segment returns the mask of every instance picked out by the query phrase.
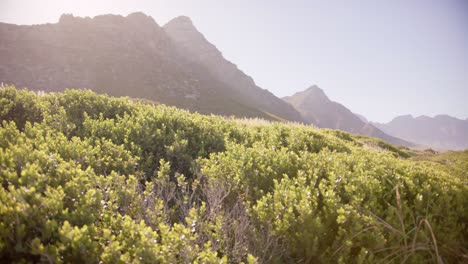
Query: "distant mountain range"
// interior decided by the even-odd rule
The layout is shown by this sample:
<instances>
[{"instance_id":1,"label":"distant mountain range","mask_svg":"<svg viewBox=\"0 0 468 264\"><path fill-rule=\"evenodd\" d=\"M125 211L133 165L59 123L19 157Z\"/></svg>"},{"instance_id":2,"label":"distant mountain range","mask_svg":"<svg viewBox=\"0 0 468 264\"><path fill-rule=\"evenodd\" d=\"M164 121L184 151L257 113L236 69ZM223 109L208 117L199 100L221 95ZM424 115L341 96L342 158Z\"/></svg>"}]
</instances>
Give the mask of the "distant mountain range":
<instances>
[{"instance_id":1,"label":"distant mountain range","mask_svg":"<svg viewBox=\"0 0 468 264\"><path fill-rule=\"evenodd\" d=\"M387 133L392 135L409 141L428 146L437 150L461 150L468 149L468 119L464 120L459 119L446 115L438 115L434 117L423 116L415 117L408 115L396 117L388 123L384 124L378 123L371 123L375 126Z\"/></svg>"},{"instance_id":2,"label":"distant mountain range","mask_svg":"<svg viewBox=\"0 0 468 264\"><path fill-rule=\"evenodd\" d=\"M313 124L321 128L327 128L338 129L352 133L375 137L379 138L394 144L403 146L414 147L415 144L389 135L383 132L371 124L362 120L363 117L359 117L344 106L336 102L331 101L327 96L322 89L315 85L303 91L294 94L294 95L282 98L296 108L301 114L307 123Z\"/></svg>"},{"instance_id":3,"label":"distant mountain range","mask_svg":"<svg viewBox=\"0 0 468 264\"><path fill-rule=\"evenodd\" d=\"M0 82L47 92L62 91L66 88L85 88L115 96L127 96L145 99L207 114L243 117L257 117L279 121L292 121L314 125L318 127L338 129L357 134L376 137L397 145L416 147L412 142L439 149L468 149L468 120L459 120L448 116L426 117L399 117L387 124L369 123L364 116L353 113L341 104L331 101L321 89L316 86L282 99L268 91L257 86L252 78L243 72L234 64L223 57L222 53L199 32L188 16L177 17L161 27L150 17L142 13L133 13L125 17L118 15L102 15L91 18L83 18L70 15L62 15L58 23L27 26L0 23Z\"/></svg>"},{"instance_id":4,"label":"distant mountain range","mask_svg":"<svg viewBox=\"0 0 468 264\"><path fill-rule=\"evenodd\" d=\"M118 15L103 15L92 18L82 18L63 14L58 23L28 26L22 26L0 23L0 81L6 83L35 90L54 91L61 91L67 88L86 88L116 96L126 96L143 98L207 114L212 113L242 117L260 117L273 120L289 120L303 122L301 116L294 108L267 91L256 86L250 77L238 70L236 66L224 59L219 51L197 31L188 18L182 17L175 19L162 28L150 17L142 13L134 13L125 17Z\"/></svg>"}]
</instances>

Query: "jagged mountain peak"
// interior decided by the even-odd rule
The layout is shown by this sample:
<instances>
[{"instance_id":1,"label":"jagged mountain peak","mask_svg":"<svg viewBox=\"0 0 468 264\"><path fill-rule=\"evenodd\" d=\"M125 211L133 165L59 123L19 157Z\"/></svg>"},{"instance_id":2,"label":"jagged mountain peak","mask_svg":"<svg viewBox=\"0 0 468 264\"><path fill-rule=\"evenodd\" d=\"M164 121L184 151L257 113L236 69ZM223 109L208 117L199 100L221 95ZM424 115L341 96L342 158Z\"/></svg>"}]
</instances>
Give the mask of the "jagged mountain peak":
<instances>
[{"instance_id":1,"label":"jagged mountain peak","mask_svg":"<svg viewBox=\"0 0 468 264\"><path fill-rule=\"evenodd\" d=\"M287 96L283 98L285 100L294 105L295 104L309 103L310 101L321 102L330 102L330 100L326 94L325 94L324 90L317 86L318 85L313 85L308 88L302 91L297 92L291 96Z\"/></svg>"},{"instance_id":2,"label":"jagged mountain peak","mask_svg":"<svg viewBox=\"0 0 468 264\"><path fill-rule=\"evenodd\" d=\"M178 34L182 33L185 34L187 38L193 41L197 41L199 44L203 43L203 45L211 44L204 36L196 27L190 17L186 16L179 16L174 18L168 22L163 26L164 30L170 35Z\"/></svg>"},{"instance_id":3,"label":"jagged mountain peak","mask_svg":"<svg viewBox=\"0 0 468 264\"><path fill-rule=\"evenodd\" d=\"M261 110L269 115L277 116L283 119L302 122L303 120L298 112L290 105L273 95L272 93L257 86L252 78L239 69L236 65L225 58L222 53L214 44L210 43L200 31L195 26L190 18L185 16L181 16L173 19L163 26L164 31L169 35L172 40L185 56L193 62L203 66L210 71L211 74L239 93L243 101L258 105Z\"/></svg>"},{"instance_id":4,"label":"jagged mountain peak","mask_svg":"<svg viewBox=\"0 0 468 264\"><path fill-rule=\"evenodd\" d=\"M145 14L146 13L140 12L133 12L129 14L128 13L127 18L132 19L149 19L153 21L155 20L150 16Z\"/></svg>"},{"instance_id":5,"label":"jagged mountain peak","mask_svg":"<svg viewBox=\"0 0 468 264\"><path fill-rule=\"evenodd\" d=\"M0 67L0 78L2 82L36 90L53 91L61 91L66 88L88 88L98 92L118 96L128 96L147 99L203 113L210 113L229 116L254 117L276 120L302 121L300 114L291 106L272 94L256 86L252 79L237 68L236 65L226 60L215 46L206 40L188 17L177 17L162 29L152 17L138 11L125 16L108 14L92 17L76 17L71 14L63 14L57 23L28 26L0 23L0 58L4 67Z\"/></svg>"},{"instance_id":6,"label":"jagged mountain peak","mask_svg":"<svg viewBox=\"0 0 468 264\"><path fill-rule=\"evenodd\" d=\"M174 18L165 24L164 27L169 26L177 25L182 26L184 26L188 28L196 29L191 18L183 15L184 16L179 16Z\"/></svg>"},{"instance_id":7,"label":"jagged mountain peak","mask_svg":"<svg viewBox=\"0 0 468 264\"><path fill-rule=\"evenodd\" d=\"M120 25L126 23L130 23L138 25L139 27L148 26L153 26L160 27L156 21L151 17L142 12L133 12L126 16L119 15L113 14L108 14L98 15L91 18L89 17L83 17L75 16L72 14L67 13L60 16L58 24L66 26L66 25L70 25L84 23L96 23L102 25Z\"/></svg>"},{"instance_id":8,"label":"jagged mountain peak","mask_svg":"<svg viewBox=\"0 0 468 264\"><path fill-rule=\"evenodd\" d=\"M363 120L344 106L336 102L330 100L323 90L316 85L312 85L304 91L298 92L291 96L283 98L286 101L295 107L302 115L306 122L310 123L322 128L327 128L338 129L353 133L380 138L394 144L408 146L413 146L412 143L390 136L381 131L372 125Z\"/></svg>"},{"instance_id":9,"label":"jagged mountain peak","mask_svg":"<svg viewBox=\"0 0 468 264\"><path fill-rule=\"evenodd\" d=\"M319 91L323 92L323 89L322 89L315 84L311 86L304 91L312 92Z\"/></svg>"},{"instance_id":10,"label":"jagged mountain peak","mask_svg":"<svg viewBox=\"0 0 468 264\"><path fill-rule=\"evenodd\" d=\"M324 90L317 86L317 85L313 85L304 91L310 98L310 96L317 97L320 99L324 99L329 100L328 96L325 94Z\"/></svg>"},{"instance_id":11,"label":"jagged mountain peak","mask_svg":"<svg viewBox=\"0 0 468 264\"><path fill-rule=\"evenodd\" d=\"M150 16L142 12L135 12L130 14L125 17L129 20L134 21L134 22L144 24L144 23L149 24L155 24L159 26L155 20Z\"/></svg>"},{"instance_id":12,"label":"jagged mountain peak","mask_svg":"<svg viewBox=\"0 0 468 264\"><path fill-rule=\"evenodd\" d=\"M163 27L164 30L181 49L189 53L188 58L194 55L207 54L211 56L221 57L222 55L220 51L216 47L216 46L209 42L205 37L195 26L190 18L186 16L179 16L166 23Z\"/></svg>"}]
</instances>

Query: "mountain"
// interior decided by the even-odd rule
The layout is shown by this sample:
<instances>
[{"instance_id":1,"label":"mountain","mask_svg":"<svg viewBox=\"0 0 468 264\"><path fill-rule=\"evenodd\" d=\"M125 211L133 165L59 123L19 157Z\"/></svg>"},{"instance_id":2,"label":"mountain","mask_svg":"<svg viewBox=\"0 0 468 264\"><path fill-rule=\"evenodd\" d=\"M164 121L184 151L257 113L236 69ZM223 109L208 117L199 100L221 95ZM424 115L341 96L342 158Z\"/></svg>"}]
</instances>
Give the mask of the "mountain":
<instances>
[{"instance_id":1,"label":"mountain","mask_svg":"<svg viewBox=\"0 0 468 264\"><path fill-rule=\"evenodd\" d=\"M391 135L420 144L422 144L438 150L459 150L468 149L468 119L464 120L459 119L446 115L438 115L434 117L423 116L415 117L409 115L405 115L394 118L391 122L385 124L377 123L373 123L374 126Z\"/></svg>"},{"instance_id":2,"label":"mountain","mask_svg":"<svg viewBox=\"0 0 468 264\"><path fill-rule=\"evenodd\" d=\"M287 102L296 108L301 114L307 123L313 124L321 128L327 128L343 130L355 134L359 134L379 138L394 144L411 147L415 146L414 144L389 135L383 132L371 124L364 121L344 106L336 102L331 101L321 88L315 85L305 90L283 98Z\"/></svg>"},{"instance_id":3,"label":"mountain","mask_svg":"<svg viewBox=\"0 0 468 264\"><path fill-rule=\"evenodd\" d=\"M275 96L270 92L257 86L252 78L244 73L234 64L223 57L222 53L197 30L190 19L185 16L181 16L174 19L167 23L163 28L166 32L177 45L182 53L193 62L202 65L218 79L241 94L243 101L258 105L259 109L284 119L301 121L302 119L299 113L291 106Z\"/></svg>"},{"instance_id":4,"label":"mountain","mask_svg":"<svg viewBox=\"0 0 468 264\"><path fill-rule=\"evenodd\" d=\"M366 123L370 122L368 120L368 119L364 116L360 114L354 113L354 115L356 115L359 119L360 117L361 121L365 122Z\"/></svg>"},{"instance_id":5,"label":"mountain","mask_svg":"<svg viewBox=\"0 0 468 264\"><path fill-rule=\"evenodd\" d=\"M100 93L105 93L116 96L127 96L146 99L207 114L233 115L241 117L260 117L268 119L302 121L300 114L291 107L270 93L255 86L249 86L247 92L243 83L228 82L212 69L201 64L199 58L189 58L194 53L190 50L185 50L180 43L176 43L152 18L142 13L133 13L125 17L118 15L102 15L91 18L83 18L70 15L62 15L58 23L41 25L23 26L0 23L0 82L47 92L64 90L66 88L88 88ZM259 95L264 97L260 103Z\"/></svg>"}]
</instances>

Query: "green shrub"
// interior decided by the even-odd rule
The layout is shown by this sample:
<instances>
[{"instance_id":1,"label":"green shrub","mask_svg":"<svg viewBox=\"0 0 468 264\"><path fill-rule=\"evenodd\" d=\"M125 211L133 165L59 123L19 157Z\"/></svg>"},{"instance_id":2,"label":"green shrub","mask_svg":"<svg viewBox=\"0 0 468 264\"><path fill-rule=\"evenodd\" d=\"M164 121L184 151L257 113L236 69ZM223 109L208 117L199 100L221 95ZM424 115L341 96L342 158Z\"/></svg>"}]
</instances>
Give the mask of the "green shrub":
<instances>
[{"instance_id":1,"label":"green shrub","mask_svg":"<svg viewBox=\"0 0 468 264\"><path fill-rule=\"evenodd\" d=\"M414 157L407 160L406 152L384 142L365 148L362 142L376 140L353 136L341 131L321 130L301 125L263 122L248 122L196 114L163 105L152 106L125 98L113 98L88 91L70 90L40 96L14 87L3 87L0 92L0 259L6 263L14 262L167 263L193 262L198 263L276 262L321 263L459 263L467 260L468 187L465 170L466 153Z\"/></svg>"}]
</instances>

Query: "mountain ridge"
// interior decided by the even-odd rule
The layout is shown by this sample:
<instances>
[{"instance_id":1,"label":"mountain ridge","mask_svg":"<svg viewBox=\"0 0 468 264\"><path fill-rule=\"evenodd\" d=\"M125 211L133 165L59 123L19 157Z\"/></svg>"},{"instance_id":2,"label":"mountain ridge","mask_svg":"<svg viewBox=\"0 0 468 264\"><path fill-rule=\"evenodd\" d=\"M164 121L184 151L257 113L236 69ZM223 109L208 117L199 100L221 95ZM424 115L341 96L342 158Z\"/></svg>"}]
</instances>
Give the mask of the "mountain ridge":
<instances>
[{"instance_id":1,"label":"mountain ridge","mask_svg":"<svg viewBox=\"0 0 468 264\"><path fill-rule=\"evenodd\" d=\"M468 149L468 119L466 120L461 119L444 114L440 114L432 117L424 115L415 117L411 115L404 115L396 117L387 123L383 123L373 122L372 124L387 133L416 143L426 145L437 150L445 151L446 150L461 150Z\"/></svg>"},{"instance_id":2,"label":"mountain ridge","mask_svg":"<svg viewBox=\"0 0 468 264\"><path fill-rule=\"evenodd\" d=\"M182 52L193 62L204 66L217 78L231 87L237 90L242 96L242 100L258 104L262 110L285 119L296 121L303 121L301 116L295 109L267 90L257 86L253 78L245 73L237 67L237 65L226 59L217 47L206 39L204 35L195 27L191 19L186 16L180 16L171 20L163 26L164 30L179 47Z\"/></svg>"},{"instance_id":3,"label":"mountain ridge","mask_svg":"<svg viewBox=\"0 0 468 264\"><path fill-rule=\"evenodd\" d=\"M334 101L330 100L323 90L316 85L313 85L306 89L284 98L282 99L294 106L302 115L306 122L310 123L322 128L339 129L351 133L380 138L393 144L409 147L416 147L416 145L410 142L392 136L385 133L368 122L365 122L359 117L343 105Z\"/></svg>"},{"instance_id":4,"label":"mountain ridge","mask_svg":"<svg viewBox=\"0 0 468 264\"><path fill-rule=\"evenodd\" d=\"M256 117L279 121L306 122L317 126L338 129L353 133L374 136L398 145L415 146L409 142L423 142L388 128L384 124L369 122L362 116L353 113L342 104L330 100L323 90L316 85L290 96L280 99L267 90L258 86L252 78L223 56L222 52L197 29L190 18L186 16L178 16L161 27L152 17L140 12L136 12L125 16L108 14L92 17L77 17L70 14L63 14L57 22L38 25L19 25L0 23L0 58L2 62L0 66L0 82L36 90L53 91L62 91L66 88L89 88L97 92L117 96L127 96L146 99L206 114L216 114L225 116ZM463 143L464 137L446 147L440 135L436 143L424 140L437 149L456 148ZM396 118L407 118L411 120L443 120L448 115L438 115L432 118L425 116L414 117L410 115ZM439 133L453 133L454 129ZM324 106L308 109L311 105Z\"/></svg>"},{"instance_id":5,"label":"mountain ridge","mask_svg":"<svg viewBox=\"0 0 468 264\"><path fill-rule=\"evenodd\" d=\"M76 17L70 14L63 14L57 23L25 26L4 23L0 23L0 58L3 62L0 66L0 82L36 90L53 91L62 91L66 88L89 88L97 92L117 96L127 96L151 100L206 114L233 115L240 117L259 117L276 121L276 116L293 121L302 122L301 116L294 109L273 95L269 99L284 106L289 112L283 114L281 109L266 109L253 100L247 100L245 95L218 78L195 60L186 57L185 53L180 53L180 48L153 18L137 11L126 16L108 14L92 17Z\"/></svg>"}]
</instances>

